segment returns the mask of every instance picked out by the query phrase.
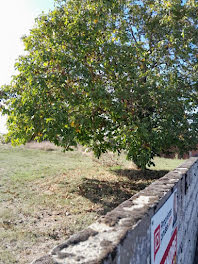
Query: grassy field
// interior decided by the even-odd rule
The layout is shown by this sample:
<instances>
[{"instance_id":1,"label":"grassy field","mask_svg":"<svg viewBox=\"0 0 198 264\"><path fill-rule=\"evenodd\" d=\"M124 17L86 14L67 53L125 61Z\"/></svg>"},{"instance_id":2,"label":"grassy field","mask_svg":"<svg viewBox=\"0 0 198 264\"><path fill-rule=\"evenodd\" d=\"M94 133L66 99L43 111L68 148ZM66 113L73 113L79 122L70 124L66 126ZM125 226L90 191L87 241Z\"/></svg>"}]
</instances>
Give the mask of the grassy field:
<instances>
[{"instance_id":1,"label":"grassy field","mask_svg":"<svg viewBox=\"0 0 198 264\"><path fill-rule=\"evenodd\" d=\"M140 171L135 169L134 165L130 162L125 160L124 155L116 156L110 153L105 155L99 160L95 159L91 153L82 152L82 149L64 153L59 149L47 144L30 144L25 147L18 147L14 148L9 145L0 145L0 260L0 264L9 264L18 263L22 264L29 263L38 257L42 256L55 246L62 242L74 233L86 227L102 215L133 195L140 190L144 188L154 180L162 176L167 172L180 164L183 160L174 160L159 158L156 159L156 167L144 174Z\"/></svg>"}]
</instances>

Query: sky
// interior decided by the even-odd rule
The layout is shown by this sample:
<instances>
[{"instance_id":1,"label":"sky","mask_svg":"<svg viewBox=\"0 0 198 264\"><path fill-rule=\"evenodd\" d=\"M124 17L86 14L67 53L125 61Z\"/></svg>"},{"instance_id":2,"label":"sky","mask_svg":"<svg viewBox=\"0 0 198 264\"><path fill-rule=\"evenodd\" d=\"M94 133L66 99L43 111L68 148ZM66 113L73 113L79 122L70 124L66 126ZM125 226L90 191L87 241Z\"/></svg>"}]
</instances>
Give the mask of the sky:
<instances>
[{"instance_id":1,"label":"sky","mask_svg":"<svg viewBox=\"0 0 198 264\"><path fill-rule=\"evenodd\" d=\"M43 12L41 11L47 12L53 9L54 5L54 0L1 0L0 3L0 86L5 84L9 84L11 77L14 73L14 64L19 55L23 54L23 44L21 38L23 35L28 34L29 30L33 27L35 18ZM7 120L0 115L0 133L6 133L5 121Z\"/></svg>"}]
</instances>

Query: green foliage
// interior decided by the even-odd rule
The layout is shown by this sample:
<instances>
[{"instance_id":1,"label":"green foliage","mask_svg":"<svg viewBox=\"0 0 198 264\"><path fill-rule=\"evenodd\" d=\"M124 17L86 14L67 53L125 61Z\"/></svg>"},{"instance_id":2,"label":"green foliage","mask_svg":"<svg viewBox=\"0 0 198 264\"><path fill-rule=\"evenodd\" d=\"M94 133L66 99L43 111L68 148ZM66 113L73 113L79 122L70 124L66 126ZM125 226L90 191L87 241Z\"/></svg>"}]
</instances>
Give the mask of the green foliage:
<instances>
[{"instance_id":1,"label":"green foliage","mask_svg":"<svg viewBox=\"0 0 198 264\"><path fill-rule=\"evenodd\" d=\"M0 144L5 144L5 139L3 135L1 133L0 135Z\"/></svg>"},{"instance_id":2,"label":"green foliage","mask_svg":"<svg viewBox=\"0 0 198 264\"><path fill-rule=\"evenodd\" d=\"M132 159L141 168L152 164L151 160L155 155L174 147L182 151L194 148L198 142L197 137L198 124L197 119L197 73L198 65L197 61L198 37L197 17L198 5L196 1L188 0L183 3L179 0L166 1L150 0L139 1L135 0L108 0L90 1L69 0L67 1L58 1L55 10L38 18L34 27L28 36L24 36L23 40L27 54L19 58L15 66L19 74L13 77L11 84L3 88L4 94L7 98L8 107L5 111L9 114L8 122L9 136L14 144L24 143L32 139L40 141L48 140L67 149L79 143L91 147L98 157L107 150L116 151L126 150L129 159Z\"/></svg>"}]
</instances>

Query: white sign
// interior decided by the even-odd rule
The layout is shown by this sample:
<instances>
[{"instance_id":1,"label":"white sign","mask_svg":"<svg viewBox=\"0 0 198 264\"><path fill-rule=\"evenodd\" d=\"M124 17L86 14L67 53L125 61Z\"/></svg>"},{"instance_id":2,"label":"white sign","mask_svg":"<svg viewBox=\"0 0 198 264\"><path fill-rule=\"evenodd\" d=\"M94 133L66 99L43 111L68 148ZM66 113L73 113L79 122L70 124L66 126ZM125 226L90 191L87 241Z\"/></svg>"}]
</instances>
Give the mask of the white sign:
<instances>
[{"instance_id":1,"label":"white sign","mask_svg":"<svg viewBox=\"0 0 198 264\"><path fill-rule=\"evenodd\" d=\"M165 203L157 212L151 219L151 264L176 264L177 252L177 189L174 192Z\"/></svg>"}]
</instances>

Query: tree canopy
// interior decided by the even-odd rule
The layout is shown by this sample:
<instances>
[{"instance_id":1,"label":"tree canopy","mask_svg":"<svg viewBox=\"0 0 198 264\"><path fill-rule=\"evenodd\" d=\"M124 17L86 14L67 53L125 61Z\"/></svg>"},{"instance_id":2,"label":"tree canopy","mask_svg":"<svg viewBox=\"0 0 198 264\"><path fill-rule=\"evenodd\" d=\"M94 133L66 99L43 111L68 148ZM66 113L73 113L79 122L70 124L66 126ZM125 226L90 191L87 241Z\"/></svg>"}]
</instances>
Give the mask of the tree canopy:
<instances>
[{"instance_id":1,"label":"tree canopy","mask_svg":"<svg viewBox=\"0 0 198 264\"><path fill-rule=\"evenodd\" d=\"M198 86L197 82L198 64L198 4L196 0L173 0L169 1L161 0L74 0L63 1L59 0L56 4L55 9L47 14L43 14L37 18L35 25L28 35L23 37L26 55L19 57L15 65L17 72L10 84L2 87L3 94L7 107L3 111L8 114L8 135L11 139L13 144L21 144L33 139L41 141L48 140L67 149L79 143L90 147L98 157L107 150L118 152L125 150L128 158L132 160L141 168L151 165L153 157L171 148L175 148L179 151L186 151L194 148L198 142L198 117L197 113L198 99Z\"/></svg>"}]
</instances>

